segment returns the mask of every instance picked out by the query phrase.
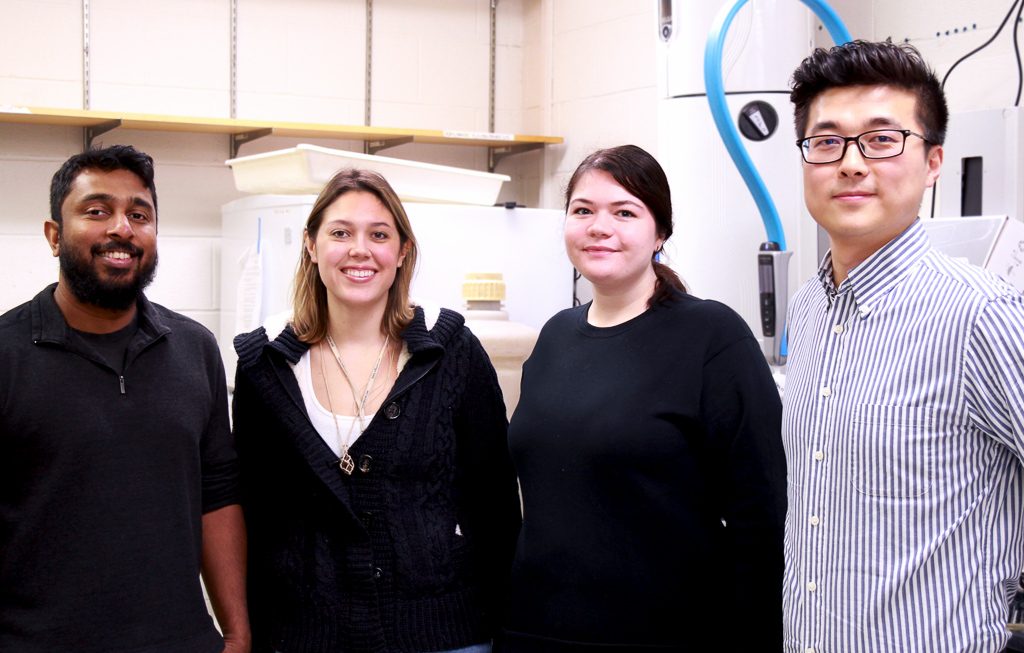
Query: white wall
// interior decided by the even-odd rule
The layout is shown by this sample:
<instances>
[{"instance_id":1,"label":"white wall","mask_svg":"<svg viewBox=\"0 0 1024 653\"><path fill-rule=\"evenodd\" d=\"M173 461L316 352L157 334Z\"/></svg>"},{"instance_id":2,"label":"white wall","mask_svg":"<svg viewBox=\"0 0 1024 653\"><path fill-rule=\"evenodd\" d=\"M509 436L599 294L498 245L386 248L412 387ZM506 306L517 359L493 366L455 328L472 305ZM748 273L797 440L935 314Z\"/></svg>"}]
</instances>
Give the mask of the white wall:
<instances>
[{"instance_id":1,"label":"white wall","mask_svg":"<svg viewBox=\"0 0 1024 653\"><path fill-rule=\"evenodd\" d=\"M658 155L656 50L657 42L656 1L614 0L540 0L528 17L526 28L539 34L540 47L532 63L542 70L536 79L546 87L532 90L526 95L538 105L527 104L527 115L540 114L544 129L565 138L565 145L545 149L543 177L541 181L541 204L550 207L562 207L565 184L580 161L596 149L628 143L632 143Z\"/></svg>"},{"instance_id":2,"label":"white wall","mask_svg":"<svg viewBox=\"0 0 1024 653\"><path fill-rule=\"evenodd\" d=\"M895 42L908 42L921 51L941 79L955 61L990 38L1010 8L1010 0L880 0L831 0L832 5L847 23L854 37L878 40L890 38ZM951 111L1004 107L1013 104L1016 87L1016 67L1013 50L1013 17L997 39L988 47L958 66L950 77L946 87L947 100Z\"/></svg>"}]
</instances>

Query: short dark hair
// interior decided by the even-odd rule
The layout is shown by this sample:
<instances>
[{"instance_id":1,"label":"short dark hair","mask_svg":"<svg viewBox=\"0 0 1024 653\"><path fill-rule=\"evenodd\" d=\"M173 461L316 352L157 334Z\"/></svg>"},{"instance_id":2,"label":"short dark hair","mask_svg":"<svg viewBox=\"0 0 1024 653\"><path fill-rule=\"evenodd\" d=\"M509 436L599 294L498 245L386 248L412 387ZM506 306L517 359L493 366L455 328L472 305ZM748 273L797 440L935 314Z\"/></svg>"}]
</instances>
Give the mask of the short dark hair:
<instances>
[{"instance_id":1,"label":"short dark hair","mask_svg":"<svg viewBox=\"0 0 1024 653\"><path fill-rule=\"evenodd\" d=\"M790 98L794 105L794 115L797 138L805 138L809 105L820 94L833 88L855 86L890 86L912 92L916 97L916 117L924 131L924 135L930 144L940 145L944 142L948 119L948 108L942 88L933 71L923 59L919 51L911 45L857 40L827 49L818 48L804 60L793 74Z\"/></svg>"},{"instance_id":2,"label":"short dark hair","mask_svg":"<svg viewBox=\"0 0 1024 653\"><path fill-rule=\"evenodd\" d=\"M93 169L108 172L119 170L126 170L136 175L150 192L153 202L154 216L157 210L157 196L154 179L153 158L129 145L115 145L105 148L92 148L69 158L53 176L50 189L50 203L51 219L59 225L62 224L61 206L68 195L75 178L84 170Z\"/></svg>"},{"instance_id":3,"label":"short dark hair","mask_svg":"<svg viewBox=\"0 0 1024 653\"><path fill-rule=\"evenodd\" d=\"M598 150L586 157L579 165L568 182L565 193L565 210L568 210L573 191L583 175L592 170L600 170L609 174L618 184L632 195L643 202L654 218L657 235L667 242L673 232L672 208L670 187L666 174L655 158L640 147L633 145L623 145L615 147ZM673 297L673 289L685 291L685 286L673 270L663 263L653 261L653 267L657 277L657 284L654 293L647 303L649 307Z\"/></svg>"}]
</instances>

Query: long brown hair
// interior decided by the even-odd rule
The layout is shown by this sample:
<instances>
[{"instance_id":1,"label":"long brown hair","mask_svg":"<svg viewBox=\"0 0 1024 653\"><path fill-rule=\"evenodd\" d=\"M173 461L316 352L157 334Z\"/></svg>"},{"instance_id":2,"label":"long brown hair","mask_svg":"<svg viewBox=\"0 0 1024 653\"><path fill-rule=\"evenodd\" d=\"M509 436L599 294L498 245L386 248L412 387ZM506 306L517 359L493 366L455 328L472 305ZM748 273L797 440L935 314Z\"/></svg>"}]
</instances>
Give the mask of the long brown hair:
<instances>
[{"instance_id":1,"label":"long brown hair","mask_svg":"<svg viewBox=\"0 0 1024 653\"><path fill-rule=\"evenodd\" d=\"M388 210L394 219L399 234L400 246L405 252L404 261L398 269L389 293L381 327L383 332L397 339L413 317L413 309L410 302L409 293L417 259L417 244L408 217L400 200L390 184L379 173L357 169L343 169L334 175L317 197L305 226L305 236L315 242L325 212L330 205L345 193L356 191L372 193ZM327 291L318 269L307 250L304 238L294 283L292 328L299 339L307 343L316 343L326 337L328 328L328 312Z\"/></svg>"},{"instance_id":2,"label":"long brown hair","mask_svg":"<svg viewBox=\"0 0 1024 653\"><path fill-rule=\"evenodd\" d=\"M642 202L650 211L654 219L658 237L666 241L672 236L673 229L670 187L666 176L660 164L646 151L636 145L623 145L596 151L585 158L579 165L568 182L565 194L565 208L567 212L573 191L583 175L592 170L600 170L609 174L623 188ZM672 298L674 289L686 292L685 286L676 273L666 265L657 261L655 253L651 260L656 277L655 289L647 304L648 308Z\"/></svg>"}]
</instances>

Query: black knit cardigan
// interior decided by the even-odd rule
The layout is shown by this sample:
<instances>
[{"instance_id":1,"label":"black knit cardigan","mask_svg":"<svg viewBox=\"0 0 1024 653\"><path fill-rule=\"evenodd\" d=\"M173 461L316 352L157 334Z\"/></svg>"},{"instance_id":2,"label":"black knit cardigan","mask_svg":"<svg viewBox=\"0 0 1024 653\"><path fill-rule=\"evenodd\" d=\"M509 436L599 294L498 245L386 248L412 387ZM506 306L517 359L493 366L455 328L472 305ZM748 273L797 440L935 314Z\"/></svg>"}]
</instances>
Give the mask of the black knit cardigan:
<instances>
[{"instance_id":1,"label":"black knit cardigan","mask_svg":"<svg viewBox=\"0 0 1024 653\"><path fill-rule=\"evenodd\" d=\"M507 445L505 409L494 370L478 340L466 329L462 315L443 309L431 331L427 330L420 308L402 337L411 355L391 391L361 437L349 448L357 467L351 476L340 471L337 458L310 423L292 367L308 348L288 327L272 342L263 328L234 338L239 358L233 404L233 421L242 472L243 501L249 536L249 602L255 653L277 649L290 653L338 651L399 653L450 649L490 640L495 632L520 522L518 491Z\"/></svg>"}]
</instances>

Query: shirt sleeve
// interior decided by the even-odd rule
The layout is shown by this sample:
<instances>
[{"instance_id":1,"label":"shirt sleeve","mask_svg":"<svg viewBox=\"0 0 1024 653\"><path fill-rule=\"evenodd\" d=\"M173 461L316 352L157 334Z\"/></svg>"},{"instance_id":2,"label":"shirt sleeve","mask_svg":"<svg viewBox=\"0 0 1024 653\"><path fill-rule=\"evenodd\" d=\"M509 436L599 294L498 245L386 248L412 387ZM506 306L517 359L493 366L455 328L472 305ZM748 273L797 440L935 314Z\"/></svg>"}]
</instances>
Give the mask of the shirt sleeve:
<instances>
[{"instance_id":1,"label":"shirt sleeve","mask_svg":"<svg viewBox=\"0 0 1024 653\"><path fill-rule=\"evenodd\" d=\"M255 440L270 421L247 375L239 366L236 372L232 404L232 424L239 454L242 502L247 532L248 556L247 591L252 653L275 653L270 629L273 622L272 603L273 590L267 572L267 542L274 541L269 532L274 526L266 508L266 496L274 492L274 484L260 481L266 478L260 471L263 457Z\"/></svg>"},{"instance_id":2,"label":"shirt sleeve","mask_svg":"<svg viewBox=\"0 0 1024 653\"><path fill-rule=\"evenodd\" d=\"M465 534L472 541L475 566L485 593L484 605L492 632L497 631L507 591L507 584L521 520L518 486L507 440L506 410L494 368L478 340L467 329L464 365L464 391L455 420L457 443L456 481L459 495L459 518Z\"/></svg>"},{"instance_id":3,"label":"shirt sleeve","mask_svg":"<svg viewBox=\"0 0 1024 653\"><path fill-rule=\"evenodd\" d=\"M228 416L227 392L225 374L219 351L214 343L209 369L213 391L210 415L201 442L202 498L202 509L204 514L232 504L239 504L239 473L236 453Z\"/></svg>"},{"instance_id":4,"label":"shirt sleeve","mask_svg":"<svg viewBox=\"0 0 1024 653\"><path fill-rule=\"evenodd\" d=\"M713 469L720 517L725 522L724 541L730 566L722 571L723 579L733 596L732 607L751 633L757 632L759 651L782 651L782 612L783 536L786 505L786 469L781 437L781 404L777 389L756 340L748 335L725 347L706 362L704 371L703 408L705 423L713 449Z\"/></svg>"},{"instance_id":5,"label":"shirt sleeve","mask_svg":"<svg viewBox=\"0 0 1024 653\"><path fill-rule=\"evenodd\" d=\"M980 429L1015 452L1024 463L1024 394L1021 390L1024 386L1024 295L1006 295L989 302L980 312L969 337L965 354L965 395L970 417Z\"/></svg>"}]
</instances>

